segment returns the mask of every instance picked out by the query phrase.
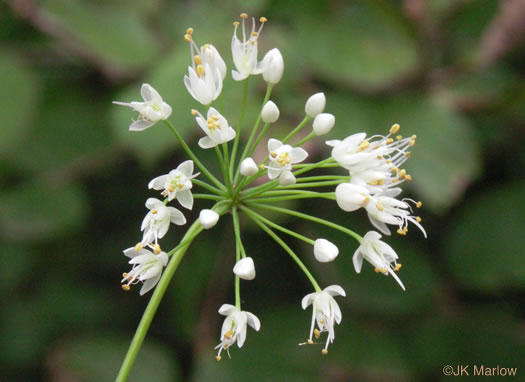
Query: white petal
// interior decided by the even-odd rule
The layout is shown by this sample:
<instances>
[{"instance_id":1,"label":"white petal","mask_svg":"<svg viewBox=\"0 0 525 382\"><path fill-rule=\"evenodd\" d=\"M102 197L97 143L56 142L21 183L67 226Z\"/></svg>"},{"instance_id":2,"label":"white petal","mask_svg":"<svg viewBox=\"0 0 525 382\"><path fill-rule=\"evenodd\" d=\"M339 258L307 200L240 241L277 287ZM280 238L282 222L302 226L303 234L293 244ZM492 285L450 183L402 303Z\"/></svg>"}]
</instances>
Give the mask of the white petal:
<instances>
[{"instance_id":1,"label":"white petal","mask_svg":"<svg viewBox=\"0 0 525 382\"><path fill-rule=\"evenodd\" d=\"M173 207L166 207L169 209L170 213L170 221L174 224L179 225L183 225L186 223L186 219L182 213L182 212L177 209Z\"/></svg>"},{"instance_id":2,"label":"white petal","mask_svg":"<svg viewBox=\"0 0 525 382\"><path fill-rule=\"evenodd\" d=\"M145 206L149 209L151 210L156 208L160 205L165 205L161 201L155 198L148 198L146 201Z\"/></svg>"},{"instance_id":3,"label":"white petal","mask_svg":"<svg viewBox=\"0 0 525 382\"><path fill-rule=\"evenodd\" d=\"M291 171L285 170L281 172L279 179L279 183L281 186L285 186L292 185L296 183L296 178Z\"/></svg>"},{"instance_id":4,"label":"white petal","mask_svg":"<svg viewBox=\"0 0 525 382\"><path fill-rule=\"evenodd\" d=\"M298 147L299 148L294 148L292 149L290 154L292 159L291 163L295 164L303 161L308 157L308 153L303 149Z\"/></svg>"},{"instance_id":5,"label":"white petal","mask_svg":"<svg viewBox=\"0 0 525 382\"><path fill-rule=\"evenodd\" d=\"M346 294L342 287L338 285L332 285L327 287L322 291L326 292L332 296L336 296L339 295L345 297L346 295Z\"/></svg>"},{"instance_id":6,"label":"white petal","mask_svg":"<svg viewBox=\"0 0 525 382\"><path fill-rule=\"evenodd\" d=\"M190 210L192 209L193 205L193 197L191 192L189 189L187 190L178 191L176 194L177 201L184 207Z\"/></svg>"},{"instance_id":7,"label":"white petal","mask_svg":"<svg viewBox=\"0 0 525 382\"><path fill-rule=\"evenodd\" d=\"M204 229L209 229L215 226L217 223L219 219L219 214L216 212L210 209L204 209L200 211L199 217L199 221L201 225Z\"/></svg>"},{"instance_id":8,"label":"white petal","mask_svg":"<svg viewBox=\"0 0 525 382\"><path fill-rule=\"evenodd\" d=\"M304 311L308 306L312 304L313 300L317 294L316 292L306 295L302 300L301 305Z\"/></svg>"},{"instance_id":9,"label":"white petal","mask_svg":"<svg viewBox=\"0 0 525 382\"><path fill-rule=\"evenodd\" d=\"M232 70L232 78L236 81L240 81L245 79L249 76L245 75L244 75L239 72L235 70Z\"/></svg>"},{"instance_id":10,"label":"white petal","mask_svg":"<svg viewBox=\"0 0 525 382\"><path fill-rule=\"evenodd\" d=\"M267 167L268 173L268 177L269 179L273 179L277 178L280 174L282 170L281 168Z\"/></svg>"},{"instance_id":11,"label":"white petal","mask_svg":"<svg viewBox=\"0 0 525 382\"><path fill-rule=\"evenodd\" d=\"M158 92L150 85L146 83L144 83L141 88L141 95L144 100L153 102L155 104L160 104L162 103L162 99Z\"/></svg>"},{"instance_id":12,"label":"white petal","mask_svg":"<svg viewBox=\"0 0 525 382\"><path fill-rule=\"evenodd\" d=\"M361 247L359 247L355 252L352 259L355 270L358 275L361 271L363 262L363 257L360 251Z\"/></svg>"},{"instance_id":13,"label":"white petal","mask_svg":"<svg viewBox=\"0 0 525 382\"><path fill-rule=\"evenodd\" d=\"M161 275L160 271L157 276L149 279L144 282L142 287L139 293L141 296L148 292L149 291L157 284L160 279Z\"/></svg>"},{"instance_id":14,"label":"white petal","mask_svg":"<svg viewBox=\"0 0 525 382\"><path fill-rule=\"evenodd\" d=\"M198 141L198 145L202 148L205 149L212 148L217 146L217 143L213 141L210 137L207 136L202 138Z\"/></svg>"},{"instance_id":15,"label":"white petal","mask_svg":"<svg viewBox=\"0 0 525 382\"><path fill-rule=\"evenodd\" d=\"M259 331L260 329L261 324L260 321L257 316L249 312L245 312L245 313L247 316L247 322L255 331Z\"/></svg>"},{"instance_id":16,"label":"white petal","mask_svg":"<svg viewBox=\"0 0 525 382\"><path fill-rule=\"evenodd\" d=\"M165 185L168 178L168 175L164 175L157 177L150 181L149 185L148 183L148 188L151 189L160 190L164 190Z\"/></svg>"},{"instance_id":17,"label":"white petal","mask_svg":"<svg viewBox=\"0 0 525 382\"><path fill-rule=\"evenodd\" d=\"M132 123L129 127L129 130L132 131L141 131L146 129L154 125L156 123L152 121L147 121L142 119L138 119Z\"/></svg>"},{"instance_id":18,"label":"white petal","mask_svg":"<svg viewBox=\"0 0 525 382\"><path fill-rule=\"evenodd\" d=\"M243 280L252 280L255 278L256 274L254 263L252 257L247 257L238 261L235 265L233 269L233 273Z\"/></svg>"},{"instance_id":19,"label":"white petal","mask_svg":"<svg viewBox=\"0 0 525 382\"><path fill-rule=\"evenodd\" d=\"M228 315L232 312L231 311L238 309L236 307L230 304L224 304L219 308L218 312L222 315Z\"/></svg>"},{"instance_id":20,"label":"white petal","mask_svg":"<svg viewBox=\"0 0 525 382\"><path fill-rule=\"evenodd\" d=\"M268 150L269 152L273 152L277 150L283 145L281 141L280 141L276 139L272 138L268 140Z\"/></svg>"}]
</instances>

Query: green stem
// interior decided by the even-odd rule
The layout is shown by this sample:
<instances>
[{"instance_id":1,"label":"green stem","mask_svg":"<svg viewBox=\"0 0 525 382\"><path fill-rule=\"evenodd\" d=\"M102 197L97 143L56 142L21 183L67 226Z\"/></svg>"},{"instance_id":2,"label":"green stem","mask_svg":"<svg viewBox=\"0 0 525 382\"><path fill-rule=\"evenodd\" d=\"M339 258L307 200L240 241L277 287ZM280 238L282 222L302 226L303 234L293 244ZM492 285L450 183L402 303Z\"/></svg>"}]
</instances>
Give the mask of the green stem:
<instances>
[{"instance_id":1,"label":"green stem","mask_svg":"<svg viewBox=\"0 0 525 382\"><path fill-rule=\"evenodd\" d=\"M259 203L271 203L284 201L289 200L293 200L313 198L320 198L332 200L336 200L335 193L314 193L316 194L295 195L275 197L269 197L261 196L263 197L253 198L249 199L249 203L253 201Z\"/></svg>"},{"instance_id":2,"label":"green stem","mask_svg":"<svg viewBox=\"0 0 525 382\"><path fill-rule=\"evenodd\" d=\"M305 117L300 124L285 137L282 141L283 145L285 143L301 130L311 118L307 115Z\"/></svg>"},{"instance_id":3,"label":"green stem","mask_svg":"<svg viewBox=\"0 0 525 382\"><path fill-rule=\"evenodd\" d=\"M315 134L313 131L310 133L305 137L293 146L295 146L295 147L303 145L305 143L315 136Z\"/></svg>"},{"instance_id":4,"label":"green stem","mask_svg":"<svg viewBox=\"0 0 525 382\"><path fill-rule=\"evenodd\" d=\"M280 186L276 188L279 190L294 190L300 188L308 188L323 187L337 185L347 182L347 180L335 180L333 181L326 181L316 182L302 183L286 186Z\"/></svg>"},{"instance_id":5,"label":"green stem","mask_svg":"<svg viewBox=\"0 0 525 382\"><path fill-rule=\"evenodd\" d=\"M224 180L226 184L226 188L229 189L230 187L228 180L229 182L228 170L225 166L224 160L221 152L218 146L215 146L215 150L219 161L220 166L223 176Z\"/></svg>"},{"instance_id":6,"label":"green stem","mask_svg":"<svg viewBox=\"0 0 525 382\"><path fill-rule=\"evenodd\" d=\"M284 249L292 258L298 265L305 274L312 284L317 293L322 291L318 284L311 273L309 271L304 264L298 257L284 241L278 236L263 222L251 214L250 216L252 219L258 225Z\"/></svg>"},{"instance_id":7,"label":"green stem","mask_svg":"<svg viewBox=\"0 0 525 382\"><path fill-rule=\"evenodd\" d=\"M243 93L240 113L239 117L239 121L233 146L229 171L233 178L233 168L236 158L237 149L240 138L243 120L245 112L247 98L248 84L249 77L244 80Z\"/></svg>"},{"instance_id":8,"label":"green stem","mask_svg":"<svg viewBox=\"0 0 525 382\"><path fill-rule=\"evenodd\" d=\"M199 186L208 190L209 191L214 193L218 195L224 195L224 192L221 190L210 185L203 181L201 181L197 179L192 179L192 183L193 183Z\"/></svg>"},{"instance_id":9,"label":"green stem","mask_svg":"<svg viewBox=\"0 0 525 382\"><path fill-rule=\"evenodd\" d=\"M171 123L169 120L165 120L165 123L175 136L187 154L194 162L203 174L215 184L219 189L226 190L225 186L216 178L207 169L199 160L193 153L180 134Z\"/></svg>"},{"instance_id":10,"label":"green stem","mask_svg":"<svg viewBox=\"0 0 525 382\"><path fill-rule=\"evenodd\" d=\"M193 194L194 199L201 199L214 200L218 201L225 200L226 197L224 196L219 195L201 194Z\"/></svg>"},{"instance_id":11,"label":"green stem","mask_svg":"<svg viewBox=\"0 0 525 382\"><path fill-rule=\"evenodd\" d=\"M305 242L311 245L315 245L315 241L305 236L281 226L273 222L259 214L254 211L244 207L243 210L246 214L251 215L260 220L269 226L289 235Z\"/></svg>"},{"instance_id":12,"label":"green stem","mask_svg":"<svg viewBox=\"0 0 525 382\"><path fill-rule=\"evenodd\" d=\"M236 240L236 264L240 260L241 256L241 251L244 258L246 255L241 239L239 219L238 214L237 207L232 207L232 213L234 229ZM240 288L240 280L238 276L235 276L235 303L236 307L240 310L241 309Z\"/></svg>"},{"instance_id":13,"label":"green stem","mask_svg":"<svg viewBox=\"0 0 525 382\"><path fill-rule=\"evenodd\" d=\"M250 206L254 207L273 211L289 215L321 224L340 231L352 237L360 243L361 243L362 239L360 235L349 229L338 224L319 218L292 210L280 207L263 204L260 204L258 201L253 203L249 203Z\"/></svg>"}]
</instances>

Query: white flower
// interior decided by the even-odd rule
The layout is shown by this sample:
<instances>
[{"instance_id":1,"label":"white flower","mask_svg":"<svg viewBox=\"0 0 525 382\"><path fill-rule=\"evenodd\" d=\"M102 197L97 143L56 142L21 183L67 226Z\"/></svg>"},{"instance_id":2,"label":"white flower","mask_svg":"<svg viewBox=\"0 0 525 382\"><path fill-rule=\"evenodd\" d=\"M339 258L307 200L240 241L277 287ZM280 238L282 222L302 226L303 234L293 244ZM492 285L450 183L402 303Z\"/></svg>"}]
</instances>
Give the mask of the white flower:
<instances>
[{"instance_id":1,"label":"white flower","mask_svg":"<svg viewBox=\"0 0 525 382\"><path fill-rule=\"evenodd\" d=\"M315 118L313 124L313 132L318 136L326 134L331 131L335 123L335 118L332 114L326 113L319 113Z\"/></svg>"},{"instance_id":2,"label":"white flower","mask_svg":"<svg viewBox=\"0 0 525 382\"><path fill-rule=\"evenodd\" d=\"M387 244L380 240L381 236L380 234L374 231L369 231L364 237L359 247L355 252L353 256L353 262L356 272L360 274L362 266L363 260L364 259L374 266L376 272L386 275L390 274L396 280L404 291L405 287L395 272L401 268L401 264L397 263L398 256L392 248Z\"/></svg>"},{"instance_id":3,"label":"white flower","mask_svg":"<svg viewBox=\"0 0 525 382\"><path fill-rule=\"evenodd\" d=\"M226 318L223 323L221 331L221 343L214 348L219 350L216 359L221 361L221 352L226 349L229 356L229 349L235 342L240 349L245 342L247 329L247 324L251 326L254 330L259 331L261 325L259 319L252 313L240 310L234 306L229 304L223 304L219 310L219 314L226 316Z\"/></svg>"},{"instance_id":4,"label":"white flower","mask_svg":"<svg viewBox=\"0 0 525 382\"><path fill-rule=\"evenodd\" d=\"M285 186L292 185L296 183L296 178L292 172L290 171L283 171L280 176L279 178L279 182L280 186Z\"/></svg>"},{"instance_id":5,"label":"white flower","mask_svg":"<svg viewBox=\"0 0 525 382\"><path fill-rule=\"evenodd\" d=\"M311 328L308 344L313 344L312 336L314 335L317 340L322 332L328 332L325 348L322 351L323 354L327 354L328 345L334 341L335 337L335 331L334 329L335 323L339 324L342 318L342 314L338 305L333 296L346 296L345 291L338 285L327 286L322 292L316 292L306 295L302 300L302 308L306 309L309 305L313 305L313 310ZM314 329L316 321L319 329Z\"/></svg>"},{"instance_id":6,"label":"white flower","mask_svg":"<svg viewBox=\"0 0 525 382\"><path fill-rule=\"evenodd\" d=\"M272 101L268 101L264 106L261 113L262 120L266 123L273 123L277 121L279 117L280 113L278 108L276 104Z\"/></svg>"},{"instance_id":7,"label":"white flower","mask_svg":"<svg viewBox=\"0 0 525 382\"><path fill-rule=\"evenodd\" d=\"M227 121L214 107L210 107L207 114L207 120L200 113L195 110L192 111L193 115L196 115L196 120L198 124L207 136L200 139L198 143L201 148L205 149L214 147L218 145L229 141L235 138L236 134L235 130L230 126L229 126Z\"/></svg>"},{"instance_id":8,"label":"white flower","mask_svg":"<svg viewBox=\"0 0 525 382\"><path fill-rule=\"evenodd\" d=\"M140 131L150 127L160 120L166 120L172 114L172 108L167 103L163 102L162 98L156 90L148 84L144 83L141 88L141 95L145 102L133 102L129 103L116 101L113 101L114 104L131 107L131 108L139 113L139 118L129 126L129 130L134 131Z\"/></svg>"},{"instance_id":9,"label":"white flower","mask_svg":"<svg viewBox=\"0 0 525 382\"><path fill-rule=\"evenodd\" d=\"M168 202L176 198L183 207L191 210L193 205L193 197L191 192L192 184L191 179L199 175L199 174L193 174L193 160L187 160L179 165L176 169L170 171L169 174L160 176L155 178L148 184L148 189L163 190L161 195L168 198Z\"/></svg>"},{"instance_id":10,"label":"white flower","mask_svg":"<svg viewBox=\"0 0 525 382\"><path fill-rule=\"evenodd\" d=\"M253 259L249 256L238 261L235 265L233 269L234 274L240 278L246 280L253 280L256 274Z\"/></svg>"},{"instance_id":11,"label":"white flower","mask_svg":"<svg viewBox=\"0 0 525 382\"><path fill-rule=\"evenodd\" d=\"M143 285L140 291L140 295L143 295L153 288L158 282L161 276L163 268L167 265L168 257L165 252L161 252L157 255L155 255L147 249L141 249L137 251L136 249L132 247L123 251L125 255L132 259L128 263L133 265L131 270L127 273L124 273L121 283L125 283L121 286L126 291L130 290L130 286L139 282L143 282Z\"/></svg>"},{"instance_id":12,"label":"white flower","mask_svg":"<svg viewBox=\"0 0 525 382\"><path fill-rule=\"evenodd\" d=\"M339 207L343 210L349 212L354 211L362 207L364 207L369 203L371 196L367 188L365 187L349 183L342 183L337 186L335 191L336 197L336 201Z\"/></svg>"},{"instance_id":13,"label":"white flower","mask_svg":"<svg viewBox=\"0 0 525 382\"><path fill-rule=\"evenodd\" d=\"M291 173L292 165L301 162L307 158L308 154L303 148L294 148L290 145L284 144L279 140L271 138L268 142L268 147L270 163L267 167L268 171L268 177L273 180L279 176L284 177L283 181L287 184L293 184L295 181L295 176ZM289 183L291 179L290 174L293 178L293 183Z\"/></svg>"},{"instance_id":14,"label":"white flower","mask_svg":"<svg viewBox=\"0 0 525 382\"><path fill-rule=\"evenodd\" d=\"M325 239L322 238L315 240L314 247L314 255L316 259L320 262L330 262L334 260L338 255L339 251L336 245Z\"/></svg>"},{"instance_id":15,"label":"white flower","mask_svg":"<svg viewBox=\"0 0 525 382\"><path fill-rule=\"evenodd\" d=\"M323 112L326 104L326 99L324 93L320 92L313 95L308 99L305 105L305 111L308 116L312 118L314 118L319 114Z\"/></svg>"},{"instance_id":16,"label":"white flower","mask_svg":"<svg viewBox=\"0 0 525 382\"><path fill-rule=\"evenodd\" d=\"M257 33L255 30L255 19L252 17L252 26L251 31L245 30L245 21L248 17L247 13L242 13L240 16L242 20L242 35L243 39L241 42L237 37L237 29L239 25L239 21L234 23L235 27L231 45L233 60L237 70L232 70L232 76L234 80L239 81L243 80L250 75L262 73L262 67L257 64L257 50L258 52L257 42L259 35L267 19L263 16L259 20L261 24Z\"/></svg>"},{"instance_id":17,"label":"white flower","mask_svg":"<svg viewBox=\"0 0 525 382\"><path fill-rule=\"evenodd\" d=\"M390 230L386 224L397 225L398 227L397 233L401 235L406 235L408 222L412 223L420 229L426 238L426 232L420 223L421 219L419 217L411 215L411 207L406 201L414 203L418 208L422 204L406 198L402 200L394 198L403 191L399 188L390 188L381 193L371 196L370 202L365 206L370 222L378 229L385 234L390 235Z\"/></svg>"},{"instance_id":18,"label":"white flower","mask_svg":"<svg viewBox=\"0 0 525 382\"><path fill-rule=\"evenodd\" d=\"M281 79L283 74L284 64L282 55L278 48L274 48L267 52L263 58L260 64L262 68L262 75L265 82L276 85L275 84L279 83Z\"/></svg>"},{"instance_id":19,"label":"white flower","mask_svg":"<svg viewBox=\"0 0 525 382\"><path fill-rule=\"evenodd\" d=\"M250 157L243 160L240 167L240 173L244 176L250 176L255 175L258 171L259 170L255 161Z\"/></svg>"},{"instance_id":20,"label":"white flower","mask_svg":"<svg viewBox=\"0 0 525 382\"><path fill-rule=\"evenodd\" d=\"M190 43L190 51L192 63L188 68L188 75L184 75L184 82L188 91L193 98L204 105L208 105L218 98L222 90L223 81L226 71L226 65L217 51L212 45L208 44L204 45L200 50L192 38L193 29L189 28L185 36L185 40Z\"/></svg>"},{"instance_id":21,"label":"white flower","mask_svg":"<svg viewBox=\"0 0 525 382\"><path fill-rule=\"evenodd\" d=\"M141 226L141 231L144 231L143 236L142 244L149 244L153 242L157 244L159 239L165 236L169 228L170 222L177 225L182 225L186 223L186 220L183 214L177 209L173 207L166 207L163 202L154 198L149 198L146 202L146 206L150 211L145 217Z\"/></svg>"},{"instance_id":22,"label":"white flower","mask_svg":"<svg viewBox=\"0 0 525 382\"><path fill-rule=\"evenodd\" d=\"M217 223L219 219L219 214L216 212L210 209L204 209L200 211L199 218L199 222L204 229L209 229L215 226Z\"/></svg>"}]
</instances>

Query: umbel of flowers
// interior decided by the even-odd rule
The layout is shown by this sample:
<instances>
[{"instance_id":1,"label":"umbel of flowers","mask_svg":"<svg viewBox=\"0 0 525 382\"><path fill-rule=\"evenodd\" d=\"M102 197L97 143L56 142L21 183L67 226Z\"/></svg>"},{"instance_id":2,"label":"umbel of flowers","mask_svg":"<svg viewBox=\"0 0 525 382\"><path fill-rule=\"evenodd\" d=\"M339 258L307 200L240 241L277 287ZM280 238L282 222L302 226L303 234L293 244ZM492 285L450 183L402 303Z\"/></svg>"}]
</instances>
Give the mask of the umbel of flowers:
<instances>
[{"instance_id":1,"label":"umbel of flowers","mask_svg":"<svg viewBox=\"0 0 525 382\"><path fill-rule=\"evenodd\" d=\"M321 288L301 258L311 256L321 262L333 262L340 252L336 244L322 238L310 238L277 224L265 216L265 212L285 214L339 230L358 242L352 260L356 271L360 274L364 260L371 264L376 272L393 278L404 291L405 287L397 274L401 267L395 250L382 240L382 235L390 235L392 226L399 235L407 235L409 223L414 225L426 236L419 217L414 215L412 207L420 208L422 203L400 197L402 183L413 180L403 167L416 141L416 136L401 137L399 125L394 124L385 136L357 133L340 140L329 140L325 143L331 147L331 155L320 161L308 161L309 155L302 145L308 141L329 133L335 123L335 116L325 112L326 100L324 93L317 93L306 99L303 119L283 137L272 137L271 126L278 123L280 112L278 106L270 100L273 89L283 76L284 60L278 48L270 49L260 61L258 55L258 40L267 18L262 17L257 21L243 12L235 23L231 45L234 66L229 79L226 64L215 47L208 43L200 46L194 41L194 28L187 28L184 38L190 47L188 73L181 78L190 96L197 101L194 109L186 111L195 117L195 129L202 132L196 153L191 149L168 119L172 109L151 85L143 83L141 91L143 102L113 102L131 108L139 114L128 129L134 131L150 128L159 122L172 133L186 153L189 159L151 180L148 187L159 194L146 200L147 213L141 225L142 238L124 252L132 269L122 275L122 288L128 292L134 284L142 283L140 294L154 291L119 374L118 381L126 380L154 314L182 258L189 251L192 241L205 229L212 229L221 217L232 223L235 236L235 265L232 271L235 288L234 304L225 303L218 310L225 317L218 346L217 360L235 344L240 348L244 345L249 327L258 332L262 324L255 314L244 310L241 305L240 280L254 280L256 260L245 249L240 221L241 215L252 220L291 257L311 283L314 292L308 291L302 301L302 309L312 308L311 328L306 344L324 343L322 354L328 354L328 346L335 340L335 325L341 323L342 314L335 297L346 295L344 289L337 284ZM372 230L362 236L348 228L322 218L279 206L280 201L322 197L334 202L346 213L365 208L371 223L381 234ZM239 121L231 122L220 106L212 106L221 96L224 82L233 87L240 81L243 95ZM194 200L208 202L206 208L202 206L198 218L190 224L177 246L165 252L160 242L172 225L183 226L187 222L183 211L194 209ZM259 75L267 83L264 100L252 125L245 116L248 80ZM222 174L214 174L200 161L198 150L215 150ZM312 247L311 253L298 254L288 245L280 233L303 241ZM252 156L259 144L268 149L267 157L257 163ZM320 169L337 171L329 175L307 174Z\"/></svg>"}]
</instances>

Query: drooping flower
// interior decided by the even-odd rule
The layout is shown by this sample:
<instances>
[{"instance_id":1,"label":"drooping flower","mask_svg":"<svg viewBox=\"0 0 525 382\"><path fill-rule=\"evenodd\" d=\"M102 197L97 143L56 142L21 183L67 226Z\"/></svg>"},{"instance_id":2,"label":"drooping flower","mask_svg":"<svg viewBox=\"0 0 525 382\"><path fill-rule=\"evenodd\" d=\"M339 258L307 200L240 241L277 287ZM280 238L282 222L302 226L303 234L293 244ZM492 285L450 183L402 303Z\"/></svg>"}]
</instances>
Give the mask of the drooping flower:
<instances>
[{"instance_id":1,"label":"drooping flower","mask_svg":"<svg viewBox=\"0 0 525 382\"><path fill-rule=\"evenodd\" d=\"M314 336L317 340L322 332L327 332L327 339L322 354L328 354L327 346L335 340L335 331L334 329L335 323L339 324L342 318L342 314L338 305L333 296L346 296L345 291L338 285L327 286L322 292L316 292L306 295L302 300L302 308L306 309L309 305L313 306L312 320L311 325L310 336L308 340L308 344L313 344L312 336ZM316 322L318 329L314 327Z\"/></svg>"},{"instance_id":2,"label":"drooping flower","mask_svg":"<svg viewBox=\"0 0 525 382\"><path fill-rule=\"evenodd\" d=\"M179 165L176 169L170 171L167 175L163 175L155 178L148 184L148 189L163 190L161 195L168 198L168 202L176 198L183 207L191 210L193 205L193 197L191 192L192 184L191 179L199 175L199 173L193 174L193 160L187 160Z\"/></svg>"},{"instance_id":3,"label":"drooping flower","mask_svg":"<svg viewBox=\"0 0 525 382\"><path fill-rule=\"evenodd\" d=\"M123 274L122 287L125 291L130 291L130 285L136 284L143 281L143 285L140 291L140 295L143 295L153 288L158 282L161 276L163 269L167 264L168 260L168 256L164 251L156 255L146 249L142 248L137 251L136 248L132 247L123 251L126 256L131 258L128 264L132 264L132 269L128 272Z\"/></svg>"},{"instance_id":4,"label":"drooping flower","mask_svg":"<svg viewBox=\"0 0 525 382\"><path fill-rule=\"evenodd\" d=\"M246 280L254 280L256 273L254 263L252 257L245 257L236 263L233 269L234 274L240 278Z\"/></svg>"},{"instance_id":5,"label":"drooping flower","mask_svg":"<svg viewBox=\"0 0 525 382\"><path fill-rule=\"evenodd\" d=\"M334 260L339 255L339 251L336 245L325 239L322 238L315 240L314 247L314 255L316 259L320 262L330 262Z\"/></svg>"},{"instance_id":6,"label":"drooping flower","mask_svg":"<svg viewBox=\"0 0 525 382\"><path fill-rule=\"evenodd\" d=\"M245 342L247 329L247 324L257 331L259 331L261 325L259 319L252 313L240 310L234 306L229 304L223 304L219 310L219 314L226 316L221 329L221 343L214 348L219 350L216 359L221 361L221 352L225 350L229 353L229 349L235 342L240 349Z\"/></svg>"},{"instance_id":7,"label":"drooping flower","mask_svg":"<svg viewBox=\"0 0 525 382\"><path fill-rule=\"evenodd\" d=\"M381 236L380 234L374 231L370 231L365 234L360 245L353 255L353 261L354 267L357 273L361 273L362 264L364 259L374 266L376 272L386 275L390 274L405 291L405 287L395 272L401 268L401 264L397 263L398 256L394 250L387 244L380 240Z\"/></svg>"},{"instance_id":8,"label":"drooping flower","mask_svg":"<svg viewBox=\"0 0 525 382\"><path fill-rule=\"evenodd\" d=\"M223 79L226 73L226 66L218 52L212 45L208 44L199 49L192 37L193 29L189 27L185 36L185 40L190 43L190 51L192 63L188 68L188 75L184 75L184 82L188 91L193 98L204 105L208 105L218 98L222 90L223 83Z\"/></svg>"},{"instance_id":9,"label":"drooping flower","mask_svg":"<svg viewBox=\"0 0 525 382\"><path fill-rule=\"evenodd\" d=\"M141 88L141 95L145 102L136 102L136 101L128 103L125 102L113 101L114 104L130 107L139 113L139 118L131 123L128 130L135 131L140 131L150 127L160 120L166 120L172 114L172 107L166 103L155 89L145 82Z\"/></svg>"},{"instance_id":10,"label":"drooping flower","mask_svg":"<svg viewBox=\"0 0 525 382\"><path fill-rule=\"evenodd\" d=\"M141 231L143 231L143 239L141 243L143 245L148 245L152 243L158 244L158 240L165 236L169 228L170 223L178 225L183 225L187 222L181 211L173 207L165 206L163 202L155 198L149 198L146 202L146 207L150 210L143 220L141 227Z\"/></svg>"},{"instance_id":11,"label":"drooping flower","mask_svg":"<svg viewBox=\"0 0 525 382\"><path fill-rule=\"evenodd\" d=\"M198 124L207 136L200 139L198 143L201 148L205 149L214 147L218 145L229 141L235 138L236 134L235 130L230 126L229 126L227 121L214 107L210 107L208 111L206 120L197 110L192 110L192 114L196 116L196 120Z\"/></svg>"},{"instance_id":12,"label":"drooping flower","mask_svg":"<svg viewBox=\"0 0 525 382\"><path fill-rule=\"evenodd\" d=\"M412 216L411 211L412 209L408 202L412 202L417 207L421 207L421 202L416 202L407 198L400 200L394 198L402 192L401 188L390 188L381 193L370 196L370 202L365 206L370 222L378 229L385 234L390 236L390 230L386 224L398 226L397 234L406 235L408 228L408 222L412 223L418 227L426 238L426 232L421 224L421 218L417 216Z\"/></svg>"},{"instance_id":13,"label":"drooping flower","mask_svg":"<svg viewBox=\"0 0 525 382\"><path fill-rule=\"evenodd\" d=\"M262 71L262 67L257 62L258 45L257 43L259 35L267 19L263 16L259 20L261 24L257 32L255 29L256 25L254 17L252 20L252 26L251 31L246 30L245 25L245 21L248 17L247 13L242 13L240 16L242 20L242 42L237 36L237 29L240 24L237 20L234 24L234 32L231 45L233 60L237 70L232 70L232 76L235 81L240 81L246 79L249 75L260 74Z\"/></svg>"},{"instance_id":14,"label":"drooping flower","mask_svg":"<svg viewBox=\"0 0 525 382\"><path fill-rule=\"evenodd\" d=\"M278 140L271 138L268 142L268 147L270 163L267 167L268 171L268 176L270 179L274 179L278 177L282 180L281 185L295 184L295 177L291 171L292 165L303 161L307 158L308 154L304 149L298 147L294 149L291 145L285 144Z\"/></svg>"}]
</instances>

